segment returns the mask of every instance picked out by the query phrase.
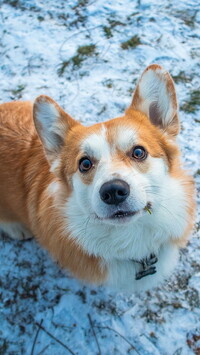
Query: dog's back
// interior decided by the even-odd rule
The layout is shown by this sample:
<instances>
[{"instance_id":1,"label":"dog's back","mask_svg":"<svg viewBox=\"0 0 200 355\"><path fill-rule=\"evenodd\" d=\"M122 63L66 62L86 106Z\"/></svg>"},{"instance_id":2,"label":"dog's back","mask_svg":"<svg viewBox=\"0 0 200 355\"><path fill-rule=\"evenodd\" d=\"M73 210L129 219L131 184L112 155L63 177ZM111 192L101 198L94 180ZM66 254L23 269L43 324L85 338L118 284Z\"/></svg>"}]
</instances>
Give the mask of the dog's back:
<instances>
[{"instance_id":1,"label":"dog's back","mask_svg":"<svg viewBox=\"0 0 200 355\"><path fill-rule=\"evenodd\" d=\"M32 112L33 104L30 102L13 102L0 105L0 190L0 228L13 237L20 238L29 238L33 234L29 231L30 225L30 220L28 208L28 196L31 191L31 185L37 177L37 173L40 168L41 164L48 169L48 164L44 156L42 146L35 129Z\"/></svg>"},{"instance_id":2,"label":"dog's back","mask_svg":"<svg viewBox=\"0 0 200 355\"><path fill-rule=\"evenodd\" d=\"M0 140L1 144L0 155L0 194L1 198L0 209L0 213L1 219L10 221L23 220L27 218L26 207L24 204L24 188L23 184L24 178L24 172L27 162L27 152L30 146L34 129L32 117L32 103L12 102L14 103L7 103L0 105Z\"/></svg>"}]
</instances>

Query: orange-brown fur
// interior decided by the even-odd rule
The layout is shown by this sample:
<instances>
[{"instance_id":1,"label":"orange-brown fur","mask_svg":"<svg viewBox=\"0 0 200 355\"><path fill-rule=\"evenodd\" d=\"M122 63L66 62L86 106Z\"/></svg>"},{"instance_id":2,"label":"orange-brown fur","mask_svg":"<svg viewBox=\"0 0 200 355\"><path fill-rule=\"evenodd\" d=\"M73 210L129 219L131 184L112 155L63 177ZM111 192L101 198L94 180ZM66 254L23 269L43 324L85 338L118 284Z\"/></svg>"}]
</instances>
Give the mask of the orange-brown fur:
<instances>
[{"instance_id":1,"label":"orange-brown fur","mask_svg":"<svg viewBox=\"0 0 200 355\"><path fill-rule=\"evenodd\" d=\"M51 172L43 151L42 145L34 128L32 114L32 104L27 102L14 102L0 105L0 139L1 143L0 158L1 163L0 186L0 222L19 222L26 226L38 239L41 244L49 250L62 267L70 269L75 276L87 281L99 283L104 279L106 270L102 268L97 258L88 255L84 252L70 239L63 236L62 227L63 222L61 217L53 206L51 197L45 195L45 189L51 181L55 179ZM68 191L63 183L63 197L67 197ZM74 168L69 167L70 174Z\"/></svg>"},{"instance_id":2,"label":"orange-brown fur","mask_svg":"<svg viewBox=\"0 0 200 355\"><path fill-rule=\"evenodd\" d=\"M65 144L59 156L60 162L59 166L52 174L41 143L33 123L33 110L31 102L15 102L0 105L0 140L1 144L0 157L0 222L19 222L28 228L38 240L59 262L61 266L68 269L77 277L92 282L100 283L105 279L107 271L99 258L91 256L84 252L78 244L67 235L65 227L67 223L59 209L54 207L57 201L60 207L70 195L72 191L71 181L73 174L77 171L79 158L85 153L80 151L80 142L91 133L98 133L103 125L97 124L91 127L84 127L73 119L57 106L61 116L63 127L67 125L69 129L65 139ZM107 129L107 139L110 144L116 140L116 127L132 127L137 131L140 138L139 144L143 145L153 157L163 157L169 168L169 174L176 179L182 179L188 195L192 196L194 192L193 178L189 178L181 168L178 147L160 129L154 126L143 113L137 111L137 104L141 99L136 89L134 105L127 110L124 117L117 118L104 123ZM118 150L113 153L113 164L118 164L122 161L128 165L132 164L143 173L148 172L149 165L148 161L134 163L130 156L130 150L123 152ZM192 199L187 207L190 218L187 229L182 237L178 239L172 237L172 241L180 246L185 245L188 235L192 228L195 207ZM46 189L52 181L57 181L62 187L56 197L49 195ZM99 163L94 160L94 168L86 175L81 176L85 184L91 184L95 173L95 166ZM168 132L171 136L178 132L179 126L173 122ZM167 83L170 89L171 81Z\"/></svg>"}]
</instances>

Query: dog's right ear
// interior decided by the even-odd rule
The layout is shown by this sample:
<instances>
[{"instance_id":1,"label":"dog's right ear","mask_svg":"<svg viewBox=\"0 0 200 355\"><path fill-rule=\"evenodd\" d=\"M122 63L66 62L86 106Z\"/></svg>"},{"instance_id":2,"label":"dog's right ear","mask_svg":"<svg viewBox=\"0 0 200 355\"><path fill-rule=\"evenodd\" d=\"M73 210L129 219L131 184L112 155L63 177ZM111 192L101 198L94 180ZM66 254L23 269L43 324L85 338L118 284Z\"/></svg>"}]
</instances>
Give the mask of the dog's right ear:
<instances>
[{"instance_id":1,"label":"dog's right ear","mask_svg":"<svg viewBox=\"0 0 200 355\"><path fill-rule=\"evenodd\" d=\"M42 95L37 97L34 103L33 108L33 117L36 129L39 136L43 144L44 149L48 160L51 163L57 158L64 144L65 138L67 134L68 130L79 123L72 118L53 100L47 96Z\"/></svg>"},{"instance_id":2,"label":"dog's right ear","mask_svg":"<svg viewBox=\"0 0 200 355\"><path fill-rule=\"evenodd\" d=\"M131 107L134 109L144 113L148 117L152 124L158 127L172 138L175 138L179 131L178 107L175 88L173 80L168 72L163 68L159 65L153 64L146 68L141 77L137 85L134 93L132 102Z\"/></svg>"}]
</instances>

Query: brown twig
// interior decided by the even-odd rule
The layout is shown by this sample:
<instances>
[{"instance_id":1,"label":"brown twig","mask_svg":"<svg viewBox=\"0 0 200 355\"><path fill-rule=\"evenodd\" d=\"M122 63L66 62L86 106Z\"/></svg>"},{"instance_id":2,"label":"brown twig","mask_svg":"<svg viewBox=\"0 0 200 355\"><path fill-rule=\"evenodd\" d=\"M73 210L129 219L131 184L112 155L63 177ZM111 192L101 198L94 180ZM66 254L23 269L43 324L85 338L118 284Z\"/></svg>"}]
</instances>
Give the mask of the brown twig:
<instances>
[{"instance_id":1,"label":"brown twig","mask_svg":"<svg viewBox=\"0 0 200 355\"><path fill-rule=\"evenodd\" d=\"M139 351L136 348L130 341L117 331L114 329L108 326L102 326L92 325L96 328L102 329L106 329L110 330L114 332L119 336L126 342L130 345L132 349L136 351L138 355L140 355Z\"/></svg>"},{"instance_id":2,"label":"brown twig","mask_svg":"<svg viewBox=\"0 0 200 355\"><path fill-rule=\"evenodd\" d=\"M50 344L47 345L43 348L42 349L37 355L42 355L47 348L48 348Z\"/></svg>"},{"instance_id":3,"label":"brown twig","mask_svg":"<svg viewBox=\"0 0 200 355\"><path fill-rule=\"evenodd\" d=\"M42 319L39 324L39 326L36 333L32 347L31 351L31 355L35 354L34 353L35 345L39 334L39 330L40 331L43 320L44 319Z\"/></svg>"},{"instance_id":4,"label":"brown twig","mask_svg":"<svg viewBox=\"0 0 200 355\"><path fill-rule=\"evenodd\" d=\"M94 337L95 338L99 353L97 354L101 355L102 354L101 351L99 343L97 338L96 333L94 329L94 325L92 320L90 314L88 314L88 317L90 324Z\"/></svg>"},{"instance_id":5,"label":"brown twig","mask_svg":"<svg viewBox=\"0 0 200 355\"><path fill-rule=\"evenodd\" d=\"M41 329L48 335L57 342L70 352L72 355L76 355L70 348L54 336L48 331L40 324L36 322L36 325Z\"/></svg>"}]
</instances>

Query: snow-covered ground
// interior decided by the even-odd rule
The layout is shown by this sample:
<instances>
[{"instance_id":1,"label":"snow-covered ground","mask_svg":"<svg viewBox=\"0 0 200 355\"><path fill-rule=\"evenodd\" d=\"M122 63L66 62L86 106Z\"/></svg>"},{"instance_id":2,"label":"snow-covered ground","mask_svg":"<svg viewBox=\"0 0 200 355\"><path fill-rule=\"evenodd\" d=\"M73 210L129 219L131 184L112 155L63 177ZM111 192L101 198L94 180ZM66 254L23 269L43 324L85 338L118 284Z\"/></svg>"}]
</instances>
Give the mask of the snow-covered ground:
<instances>
[{"instance_id":1,"label":"snow-covered ground","mask_svg":"<svg viewBox=\"0 0 200 355\"><path fill-rule=\"evenodd\" d=\"M155 62L160 64L170 71L175 80L180 104L180 117L183 124L179 140L181 145L185 164L195 176L198 188L200 180L200 169L198 165L200 122L200 95L199 82L200 60L200 0L137 0L59 0L0 0L0 102L9 101L14 99L33 100L38 94L48 94L56 100L74 117L88 124L120 115L130 102L135 83L143 69L149 64ZM187 249L182 251L179 265L168 283L155 290L135 296L117 295L104 288L96 288L83 285L58 268L46 252L39 247L34 240L22 242L13 241L4 236L0 237L0 354L60 355L69 353L81 355L100 354L181 355L200 354L200 223L197 215L197 223Z\"/></svg>"}]
</instances>

